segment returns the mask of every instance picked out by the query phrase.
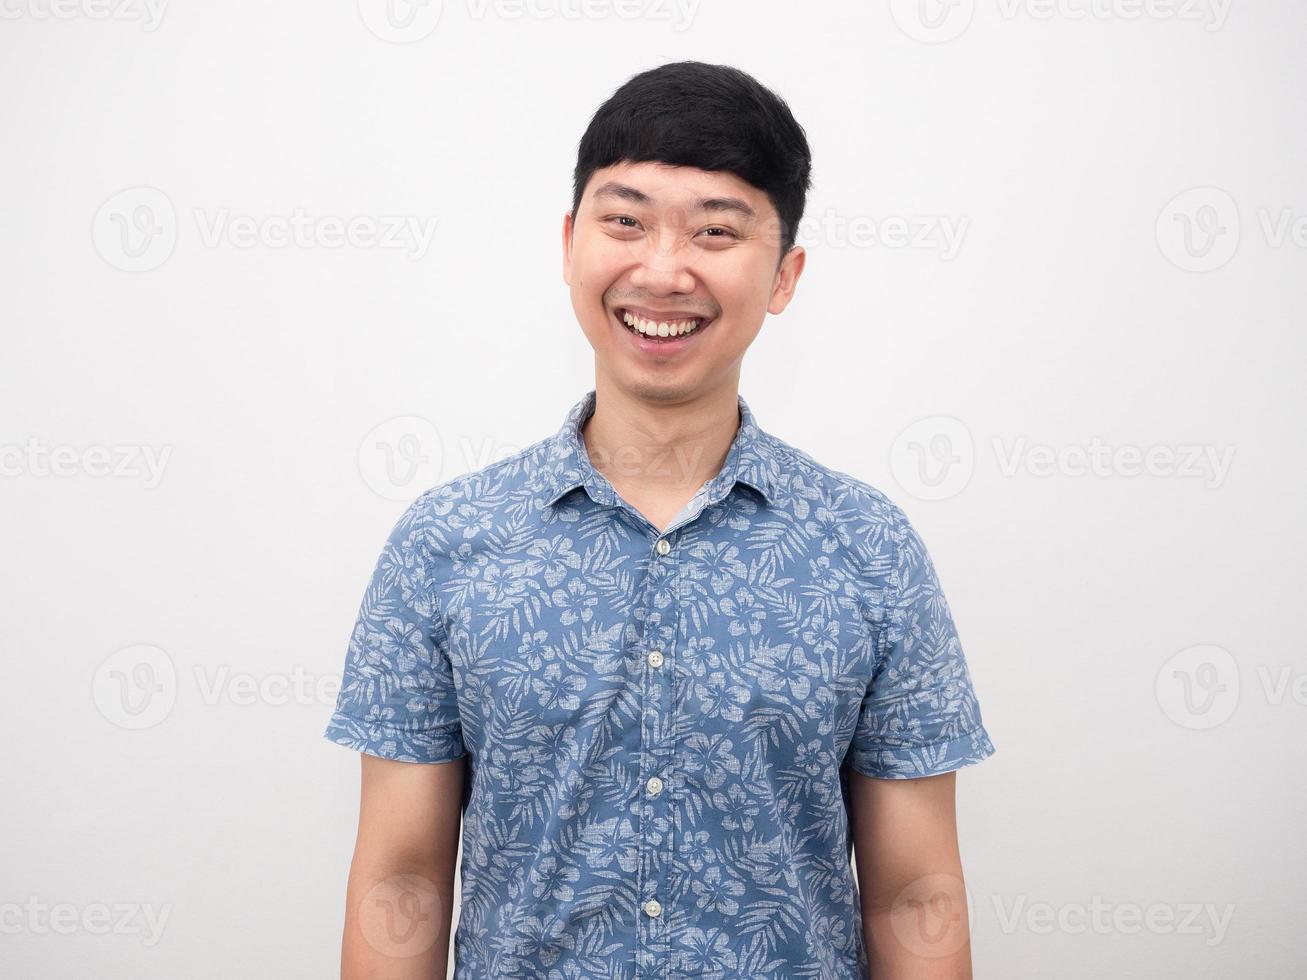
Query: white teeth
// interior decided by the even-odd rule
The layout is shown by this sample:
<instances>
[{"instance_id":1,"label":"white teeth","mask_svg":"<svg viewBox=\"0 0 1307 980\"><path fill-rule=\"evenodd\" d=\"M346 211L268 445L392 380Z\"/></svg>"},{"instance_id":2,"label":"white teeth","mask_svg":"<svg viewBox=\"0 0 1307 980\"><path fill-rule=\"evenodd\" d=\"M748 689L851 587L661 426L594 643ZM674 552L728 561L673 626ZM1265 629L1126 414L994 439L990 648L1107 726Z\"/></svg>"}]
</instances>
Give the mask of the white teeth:
<instances>
[{"instance_id":1,"label":"white teeth","mask_svg":"<svg viewBox=\"0 0 1307 980\"><path fill-rule=\"evenodd\" d=\"M646 335L664 337L683 335L692 332L699 327L701 320L695 319L660 322L656 321L646 320L627 311L623 315L624 322L639 332Z\"/></svg>"}]
</instances>

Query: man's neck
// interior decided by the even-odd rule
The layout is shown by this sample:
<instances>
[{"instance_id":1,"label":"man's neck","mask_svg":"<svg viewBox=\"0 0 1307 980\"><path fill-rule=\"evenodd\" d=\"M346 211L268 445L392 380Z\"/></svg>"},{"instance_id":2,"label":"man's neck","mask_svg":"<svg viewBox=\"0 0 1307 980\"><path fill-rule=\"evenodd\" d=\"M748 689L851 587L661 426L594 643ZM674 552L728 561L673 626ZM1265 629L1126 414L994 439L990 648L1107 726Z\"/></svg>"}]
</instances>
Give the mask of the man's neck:
<instances>
[{"instance_id":1,"label":"man's neck","mask_svg":"<svg viewBox=\"0 0 1307 980\"><path fill-rule=\"evenodd\" d=\"M659 402L641 398L596 379L596 408L580 432L594 468L608 479L620 496L662 529L661 519L675 514L703 484L715 477L721 470L740 423L737 386L732 385L700 394L691 400Z\"/></svg>"}]
</instances>

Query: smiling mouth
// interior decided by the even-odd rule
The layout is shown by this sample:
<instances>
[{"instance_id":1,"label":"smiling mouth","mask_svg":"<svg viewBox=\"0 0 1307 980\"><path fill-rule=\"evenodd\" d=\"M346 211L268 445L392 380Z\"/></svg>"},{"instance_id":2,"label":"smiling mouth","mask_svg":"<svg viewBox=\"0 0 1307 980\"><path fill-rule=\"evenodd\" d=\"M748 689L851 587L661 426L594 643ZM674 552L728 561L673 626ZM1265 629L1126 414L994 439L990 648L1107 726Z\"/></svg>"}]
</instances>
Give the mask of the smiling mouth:
<instances>
[{"instance_id":1,"label":"smiling mouth","mask_svg":"<svg viewBox=\"0 0 1307 980\"><path fill-rule=\"evenodd\" d=\"M656 318L647 316L626 308L618 307L613 311L617 321L628 331L636 335L642 340L653 343L670 343L686 340L701 333L715 322L716 317L678 317Z\"/></svg>"}]
</instances>

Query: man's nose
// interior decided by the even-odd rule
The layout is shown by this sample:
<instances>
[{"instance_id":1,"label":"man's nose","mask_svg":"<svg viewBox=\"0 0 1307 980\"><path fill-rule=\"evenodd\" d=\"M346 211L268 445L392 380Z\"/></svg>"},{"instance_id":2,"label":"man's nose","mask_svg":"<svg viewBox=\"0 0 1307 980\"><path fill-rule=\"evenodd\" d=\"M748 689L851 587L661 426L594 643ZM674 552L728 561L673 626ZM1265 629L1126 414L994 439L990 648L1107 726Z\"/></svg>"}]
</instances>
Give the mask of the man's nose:
<instances>
[{"instance_id":1,"label":"man's nose","mask_svg":"<svg viewBox=\"0 0 1307 980\"><path fill-rule=\"evenodd\" d=\"M655 238L651 237L645 241L636 267L631 274L632 285L655 292L693 292L695 283L690 260L690 251L686 245L673 237Z\"/></svg>"}]
</instances>

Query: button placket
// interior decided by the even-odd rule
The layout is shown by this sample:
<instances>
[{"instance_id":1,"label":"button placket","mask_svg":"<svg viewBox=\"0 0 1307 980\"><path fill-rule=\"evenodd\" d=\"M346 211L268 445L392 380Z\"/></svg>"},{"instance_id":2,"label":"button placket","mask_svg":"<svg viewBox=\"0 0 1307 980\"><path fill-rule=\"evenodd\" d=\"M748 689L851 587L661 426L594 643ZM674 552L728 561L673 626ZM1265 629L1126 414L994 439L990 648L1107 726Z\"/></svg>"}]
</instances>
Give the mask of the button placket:
<instances>
[{"instance_id":1,"label":"button placket","mask_svg":"<svg viewBox=\"0 0 1307 980\"><path fill-rule=\"evenodd\" d=\"M669 740L664 779L658 779L662 787L669 827L662 843L662 859L668 871L665 881L667 886L666 896L673 897L687 893L676 860L677 850L683 846L683 815L675 789L681 783L677 780L678 754L684 751L683 736L684 717L681 711L683 677L678 659L674 659L668 666L669 701L667 718ZM673 638L668 645L676 654L685 649L688 638L685 634L687 619L681 615L682 604L689 593L689 585L681 574L670 581L668 590L671 596L669 612ZM692 926L695 918L692 902L683 902L673 908L677 930L683 930ZM669 935L667 958L668 977L679 977L684 975L678 971L684 968L681 957L672 955ZM682 567L694 551L679 550L678 568ZM689 520L697 519L701 506Z\"/></svg>"},{"instance_id":2,"label":"button placket","mask_svg":"<svg viewBox=\"0 0 1307 980\"><path fill-rule=\"evenodd\" d=\"M672 642L679 617L675 605L679 597L675 585L675 561L664 560L674 551L667 537L659 537L653 545L646 600L652 621L673 626L670 631L646 632L643 672L645 682L643 724L646 768L639 803L641 818L639 897L642 913L639 931L643 951L642 962L652 969L645 975L662 977L671 969L668 912L664 905L672 844L672 801L664 777L669 770L674 751L674 687Z\"/></svg>"}]
</instances>

